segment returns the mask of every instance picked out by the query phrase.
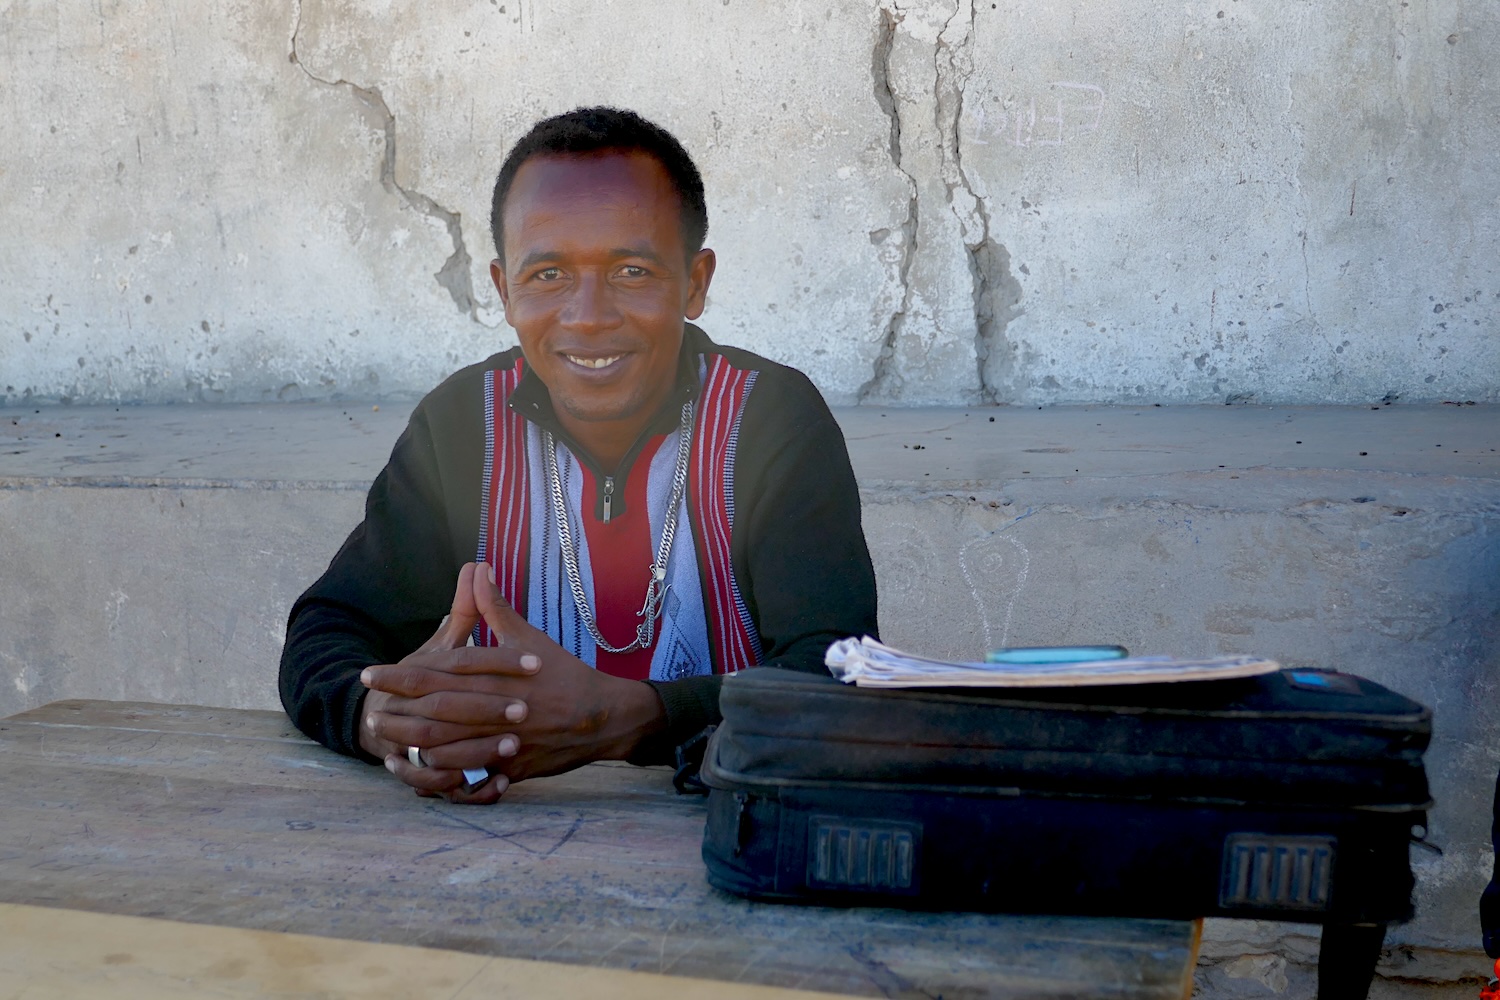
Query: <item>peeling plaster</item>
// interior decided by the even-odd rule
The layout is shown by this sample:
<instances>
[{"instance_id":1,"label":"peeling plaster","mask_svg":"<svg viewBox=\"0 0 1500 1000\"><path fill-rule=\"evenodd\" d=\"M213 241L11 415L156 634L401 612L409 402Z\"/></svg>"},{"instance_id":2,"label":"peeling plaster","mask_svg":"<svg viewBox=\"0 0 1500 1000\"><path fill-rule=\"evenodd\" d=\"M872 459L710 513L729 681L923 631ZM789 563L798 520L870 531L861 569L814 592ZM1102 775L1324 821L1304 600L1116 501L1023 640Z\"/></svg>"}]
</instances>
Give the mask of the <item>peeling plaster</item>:
<instances>
[{"instance_id":1,"label":"peeling plaster","mask_svg":"<svg viewBox=\"0 0 1500 1000\"><path fill-rule=\"evenodd\" d=\"M952 20L959 0L929 0L919 3L881 2L873 63L877 101L896 124L891 133L898 143L900 159L891 165L909 184L907 220L903 225L902 257L884 257L888 279L900 295L900 306L885 329L873 379L862 388L861 402L913 404L955 399L968 403L979 402L973 359L974 317L970 300L972 281L964 252L961 228L942 178L942 148L947 141L937 123L942 112L938 105L937 48L941 34Z\"/></svg>"},{"instance_id":2,"label":"peeling plaster","mask_svg":"<svg viewBox=\"0 0 1500 1000\"><path fill-rule=\"evenodd\" d=\"M891 162L910 185L911 196L896 277L902 298L886 324L872 376L860 390L859 401L918 401L931 395L938 384L974 403L1008 401L1014 390L1014 352L1005 335L1010 322L1021 315L1022 288L1010 269L1010 253L993 231L990 213L966 171L960 133L966 91L975 72L974 54L977 8L973 0L882 5L872 58L875 100L890 121Z\"/></svg>"},{"instance_id":3,"label":"peeling plaster","mask_svg":"<svg viewBox=\"0 0 1500 1000\"><path fill-rule=\"evenodd\" d=\"M449 293L459 311L480 324L471 276L471 258L463 237L460 213L445 208L422 192L408 189L398 182L396 172L396 119L378 87L363 87L344 79L330 80L314 74L299 58L297 43L302 24L302 2L296 0L293 29L290 40L289 61L295 65L312 81L333 88L346 87L360 102L380 116L384 135L384 153L380 168L379 179L386 190L400 194L413 209L444 224L453 243L453 252L434 275L439 285Z\"/></svg>"},{"instance_id":4,"label":"peeling plaster","mask_svg":"<svg viewBox=\"0 0 1500 1000\"><path fill-rule=\"evenodd\" d=\"M1012 381L1015 353L1005 336L1009 323L1024 313L1019 304L1024 291L1011 270L1008 249L994 240L989 210L969 178L963 163L960 124L963 119L964 95L974 70L975 0L969 0L962 38L950 41L948 35L963 9L962 3L939 37L935 61L938 82L936 124L944 141L941 148L944 178L951 207L961 222L972 280L976 331L975 352L980 396L984 402L1009 402L1003 395L1004 386ZM997 371L1003 378L991 378Z\"/></svg>"},{"instance_id":5,"label":"peeling plaster","mask_svg":"<svg viewBox=\"0 0 1500 1000\"><path fill-rule=\"evenodd\" d=\"M871 378L858 389L857 401L863 403L874 397L895 395L899 376L896 369L896 344L906 317L911 308L912 288L909 271L916 252L919 215L918 185L915 177L902 166L901 123L898 99L890 82L891 58L900 14L882 8L880 12L881 22L872 55L873 92L877 102L890 121L890 157L895 168L907 181L910 192L907 215L901 226L901 247L898 271L898 282L901 289L901 302L891 315L882 334L880 351L875 361Z\"/></svg>"}]
</instances>

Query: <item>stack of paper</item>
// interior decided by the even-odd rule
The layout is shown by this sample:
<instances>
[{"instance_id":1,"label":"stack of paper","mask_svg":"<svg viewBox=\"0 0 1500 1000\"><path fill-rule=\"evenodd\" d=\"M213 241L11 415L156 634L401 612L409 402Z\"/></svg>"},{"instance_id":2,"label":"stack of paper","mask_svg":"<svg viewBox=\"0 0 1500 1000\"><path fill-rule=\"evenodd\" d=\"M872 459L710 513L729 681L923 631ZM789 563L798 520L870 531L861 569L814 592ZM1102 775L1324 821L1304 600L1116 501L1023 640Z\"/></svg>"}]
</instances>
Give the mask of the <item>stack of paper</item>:
<instances>
[{"instance_id":1,"label":"stack of paper","mask_svg":"<svg viewBox=\"0 0 1500 1000\"><path fill-rule=\"evenodd\" d=\"M829 647L824 659L832 674L842 681L868 687L1046 687L1110 685L1241 678L1274 672L1281 668L1275 661L1249 656L1196 659L1179 659L1163 656L1130 657L1079 662L1045 663L997 663L944 661L908 654L867 637L838 640Z\"/></svg>"}]
</instances>

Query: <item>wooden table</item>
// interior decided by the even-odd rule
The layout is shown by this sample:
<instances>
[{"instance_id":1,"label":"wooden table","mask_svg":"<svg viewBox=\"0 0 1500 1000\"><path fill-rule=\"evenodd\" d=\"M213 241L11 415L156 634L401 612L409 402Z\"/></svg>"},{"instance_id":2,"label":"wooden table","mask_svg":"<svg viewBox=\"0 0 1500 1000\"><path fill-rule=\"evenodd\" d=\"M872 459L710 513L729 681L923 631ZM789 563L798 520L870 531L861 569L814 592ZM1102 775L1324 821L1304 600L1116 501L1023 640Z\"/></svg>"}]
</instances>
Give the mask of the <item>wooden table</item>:
<instances>
[{"instance_id":1,"label":"wooden table","mask_svg":"<svg viewBox=\"0 0 1500 1000\"><path fill-rule=\"evenodd\" d=\"M1198 925L1168 921L919 913L877 908L840 909L751 903L708 887L699 854L704 816L703 800L674 794L666 770L602 764L515 786L495 807L462 807L416 797L380 769L340 757L301 737L280 713L96 701L68 700L0 721L0 902L385 944L865 996L966 998L1074 996L1156 998L1189 996ZM0 970L17 957L13 938L0 936Z\"/></svg>"}]
</instances>

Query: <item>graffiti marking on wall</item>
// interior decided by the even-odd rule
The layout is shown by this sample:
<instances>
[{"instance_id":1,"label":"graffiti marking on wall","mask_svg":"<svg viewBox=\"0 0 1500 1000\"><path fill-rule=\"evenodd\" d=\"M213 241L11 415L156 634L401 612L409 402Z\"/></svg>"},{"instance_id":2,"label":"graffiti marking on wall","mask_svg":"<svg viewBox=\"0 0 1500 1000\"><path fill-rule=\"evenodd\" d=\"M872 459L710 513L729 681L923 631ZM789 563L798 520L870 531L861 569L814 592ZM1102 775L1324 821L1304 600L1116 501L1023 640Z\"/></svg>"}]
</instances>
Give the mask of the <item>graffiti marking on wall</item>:
<instances>
[{"instance_id":1,"label":"graffiti marking on wall","mask_svg":"<svg viewBox=\"0 0 1500 1000\"><path fill-rule=\"evenodd\" d=\"M992 138L1019 148L1044 147L1060 147L1097 132L1101 126L1106 99L1105 90L1095 85L1059 80L1048 85L1046 94L1018 100L1009 108L975 102L973 113L975 124L973 142L986 146Z\"/></svg>"}]
</instances>

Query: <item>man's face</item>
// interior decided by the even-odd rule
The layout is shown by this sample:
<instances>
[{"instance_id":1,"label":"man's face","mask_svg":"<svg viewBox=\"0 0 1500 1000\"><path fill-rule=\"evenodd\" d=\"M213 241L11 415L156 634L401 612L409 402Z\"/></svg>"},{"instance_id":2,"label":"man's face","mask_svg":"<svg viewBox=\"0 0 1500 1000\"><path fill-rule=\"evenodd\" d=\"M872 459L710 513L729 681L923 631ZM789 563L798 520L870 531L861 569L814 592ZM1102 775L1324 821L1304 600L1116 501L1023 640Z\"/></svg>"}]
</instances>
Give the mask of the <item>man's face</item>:
<instances>
[{"instance_id":1,"label":"man's face","mask_svg":"<svg viewBox=\"0 0 1500 1000\"><path fill-rule=\"evenodd\" d=\"M700 316L714 268L714 254L705 248L689 259L680 235L680 201L663 166L647 154L536 157L525 162L515 177L504 206L504 265L494 261L490 270L528 363L548 388L560 420L587 447L606 447L602 442L632 441L663 403L673 387L685 320Z\"/></svg>"}]
</instances>

